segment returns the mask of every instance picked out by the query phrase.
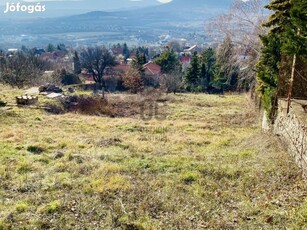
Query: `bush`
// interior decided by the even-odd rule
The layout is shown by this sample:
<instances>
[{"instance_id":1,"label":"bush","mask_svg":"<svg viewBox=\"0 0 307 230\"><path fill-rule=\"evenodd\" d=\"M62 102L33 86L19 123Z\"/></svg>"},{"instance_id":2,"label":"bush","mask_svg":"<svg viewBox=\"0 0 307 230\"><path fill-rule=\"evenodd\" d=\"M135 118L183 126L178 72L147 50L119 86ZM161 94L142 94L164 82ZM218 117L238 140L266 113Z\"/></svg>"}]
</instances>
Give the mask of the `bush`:
<instances>
[{"instance_id":1,"label":"bush","mask_svg":"<svg viewBox=\"0 0 307 230\"><path fill-rule=\"evenodd\" d=\"M67 85L80 84L82 83L79 77L76 75L72 73L67 73L66 71L62 71L61 76L60 75L61 82L63 85Z\"/></svg>"},{"instance_id":2,"label":"bush","mask_svg":"<svg viewBox=\"0 0 307 230\"><path fill-rule=\"evenodd\" d=\"M124 76L123 80L124 82L124 86L129 89L130 92L135 94L143 90L144 83L141 75L139 71L138 70L131 67L128 71Z\"/></svg>"},{"instance_id":3,"label":"bush","mask_svg":"<svg viewBox=\"0 0 307 230\"><path fill-rule=\"evenodd\" d=\"M160 87L167 93L175 93L180 91L183 85L182 82L182 78L181 73L177 72L173 72L171 73L162 75L159 80L160 80Z\"/></svg>"},{"instance_id":4,"label":"bush","mask_svg":"<svg viewBox=\"0 0 307 230\"><path fill-rule=\"evenodd\" d=\"M104 77L105 85L105 90L112 92L116 91L120 91L124 90L123 81L122 77L120 76L106 76Z\"/></svg>"},{"instance_id":5,"label":"bush","mask_svg":"<svg viewBox=\"0 0 307 230\"><path fill-rule=\"evenodd\" d=\"M146 75L143 77L144 85L145 87L149 87L158 88L159 86L159 80L158 76L154 76Z\"/></svg>"},{"instance_id":6,"label":"bush","mask_svg":"<svg viewBox=\"0 0 307 230\"><path fill-rule=\"evenodd\" d=\"M59 100L54 103L49 103L45 105L47 108L46 110L51 113L56 114L62 114L66 112L77 112L82 114L91 115L103 115L114 116L112 106L110 106L107 100L99 96L95 96L75 95L63 98L57 99Z\"/></svg>"}]
</instances>

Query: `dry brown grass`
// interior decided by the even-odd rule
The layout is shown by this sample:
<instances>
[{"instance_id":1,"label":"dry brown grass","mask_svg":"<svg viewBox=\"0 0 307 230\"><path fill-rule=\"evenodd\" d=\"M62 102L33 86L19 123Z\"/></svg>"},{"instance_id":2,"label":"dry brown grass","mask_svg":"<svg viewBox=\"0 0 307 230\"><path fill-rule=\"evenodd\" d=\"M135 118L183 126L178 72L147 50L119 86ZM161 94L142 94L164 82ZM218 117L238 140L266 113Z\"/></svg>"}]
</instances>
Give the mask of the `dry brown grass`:
<instances>
[{"instance_id":1,"label":"dry brown grass","mask_svg":"<svg viewBox=\"0 0 307 230\"><path fill-rule=\"evenodd\" d=\"M52 115L43 111L24 108L16 108L12 111L0 114L0 229L174 229L306 229L307 212L306 183L301 177L301 173L275 137L261 132L257 116L245 96L233 95L222 97L210 95L179 94L165 100L167 110L165 119L142 120L139 114L113 118L69 113L61 115ZM144 99L140 95L109 95L109 103L121 104L123 100L129 105ZM63 153L63 157L54 157L59 152Z\"/></svg>"}]
</instances>

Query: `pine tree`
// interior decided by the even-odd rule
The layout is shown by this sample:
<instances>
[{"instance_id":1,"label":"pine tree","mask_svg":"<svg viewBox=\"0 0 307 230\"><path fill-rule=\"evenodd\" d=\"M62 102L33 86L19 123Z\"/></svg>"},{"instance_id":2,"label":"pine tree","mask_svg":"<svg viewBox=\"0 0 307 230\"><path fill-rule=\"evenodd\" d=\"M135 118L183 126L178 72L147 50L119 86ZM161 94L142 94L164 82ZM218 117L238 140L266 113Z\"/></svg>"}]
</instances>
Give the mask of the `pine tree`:
<instances>
[{"instance_id":1,"label":"pine tree","mask_svg":"<svg viewBox=\"0 0 307 230\"><path fill-rule=\"evenodd\" d=\"M143 65L146 64L146 59L145 54L139 52L139 50L138 51L137 49L136 56L133 60L131 64L133 68L137 70L142 75L144 75L144 70L145 72Z\"/></svg>"},{"instance_id":2,"label":"pine tree","mask_svg":"<svg viewBox=\"0 0 307 230\"><path fill-rule=\"evenodd\" d=\"M263 44L261 56L259 62L257 66L257 78L259 86L258 90L262 99L265 110L268 112L270 119L273 119L275 115L275 111L277 100L276 100L278 92L279 84L279 70L281 67L281 60L283 55L282 48L286 50L286 47L292 42L287 41L290 36L286 36L287 33L294 30L294 34L298 32L293 26L293 22L291 16L292 1L288 0L273 0L265 7L268 9L274 11L274 12L270 17L268 22L263 25L266 27L270 27L271 29L267 35L260 38ZM292 41L291 37L289 41Z\"/></svg>"},{"instance_id":3,"label":"pine tree","mask_svg":"<svg viewBox=\"0 0 307 230\"><path fill-rule=\"evenodd\" d=\"M75 51L73 59L74 67L74 73L76 74L80 74L81 72L81 64L78 53L76 52L78 51Z\"/></svg>"},{"instance_id":4,"label":"pine tree","mask_svg":"<svg viewBox=\"0 0 307 230\"><path fill-rule=\"evenodd\" d=\"M268 22L263 25L266 27L270 27L272 28L270 32L270 33L277 34L282 34L285 30L285 26L290 23L290 11L291 5L290 0L272 0L269 4L264 7L274 12L269 18Z\"/></svg>"},{"instance_id":5,"label":"pine tree","mask_svg":"<svg viewBox=\"0 0 307 230\"><path fill-rule=\"evenodd\" d=\"M56 48L53 44L49 43L51 44L48 44L46 51L47 49L47 52L53 52L57 49Z\"/></svg>"},{"instance_id":6,"label":"pine tree","mask_svg":"<svg viewBox=\"0 0 307 230\"><path fill-rule=\"evenodd\" d=\"M207 76L207 70L206 63L201 59L200 58L201 63L200 64L200 83L203 90L203 91L208 89L209 83Z\"/></svg>"},{"instance_id":7,"label":"pine tree","mask_svg":"<svg viewBox=\"0 0 307 230\"><path fill-rule=\"evenodd\" d=\"M123 46L123 54L126 60L127 59L128 59L130 55L130 52L128 47L126 43L124 43Z\"/></svg>"},{"instance_id":8,"label":"pine tree","mask_svg":"<svg viewBox=\"0 0 307 230\"><path fill-rule=\"evenodd\" d=\"M180 69L180 64L176 54L175 54L173 50L169 49L166 49L159 57L155 59L155 63L161 66L161 71L164 73L171 73Z\"/></svg>"},{"instance_id":9,"label":"pine tree","mask_svg":"<svg viewBox=\"0 0 307 230\"><path fill-rule=\"evenodd\" d=\"M306 1L298 0L292 0L291 5L292 3L291 8L289 12L290 14L291 21L285 26L285 32L283 37L282 52L288 55L293 55L295 54L305 56L307 55L307 3Z\"/></svg>"},{"instance_id":10,"label":"pine tree","mask_svg":"<svg viewBox=\"0 0 307 230\"><path fill-rule=\"evenodd\" d=\"M211 84L214 77L215 67L216 63L216 59L214 50L211 48L209 48L205 50L202 55L202 59L201 76L203 85L205 90L208 92L211 90Z\"/></svg>"},{"instance_id":11,"label":"pine tree","mask_svg":"<svg viewBox=\"0 0 307 230\"><path fill-rule=\"evenodd\" d=\"M200 79L201 81L200 75L201 73L199 57L198 58L197 52L194 52L192 55L191 60L190 67L188 67L185 77L185 79L186 89L189 91L200 91L202 90L198 88L200 85Z\"/></svg>"}]
</instances>

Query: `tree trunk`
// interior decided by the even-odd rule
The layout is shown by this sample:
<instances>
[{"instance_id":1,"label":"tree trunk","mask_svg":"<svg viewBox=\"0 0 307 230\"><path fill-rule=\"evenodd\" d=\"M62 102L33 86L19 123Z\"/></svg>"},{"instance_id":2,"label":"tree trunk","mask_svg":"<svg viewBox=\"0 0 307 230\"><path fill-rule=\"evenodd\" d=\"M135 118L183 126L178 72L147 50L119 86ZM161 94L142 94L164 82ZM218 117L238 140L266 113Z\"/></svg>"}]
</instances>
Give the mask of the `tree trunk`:
<instances>
[{"instance_id":1,"label":"tree trunk","mask_svg":"<svg viewBox=\"0 0 307 230\"><path fill-rule=\"evenodd\" d=\"M289 113L291 104L292 93L293 87L294 78L295 74L295 69L297 56L298 55L294 54L293 59L292 68L290 81L288 93L288 100L287 109L287 113Z\"/></svg>"},{"instance_id":2,"label":"tree trunk","mask_svg":"<svg viewBox=\"0 0 307 230\"><path fill-rule=\"evenodd\" d=\"M292 96L293 86L295 74L295 69L297 57L296 53L295 55L294 53L293 60L291 74L290 83L289 85L288 96L287 113L289 113L291 104L291 100ZM297 34L298 37L300 34L300 29L298 29Z\"/></svg>"}]
</instances>

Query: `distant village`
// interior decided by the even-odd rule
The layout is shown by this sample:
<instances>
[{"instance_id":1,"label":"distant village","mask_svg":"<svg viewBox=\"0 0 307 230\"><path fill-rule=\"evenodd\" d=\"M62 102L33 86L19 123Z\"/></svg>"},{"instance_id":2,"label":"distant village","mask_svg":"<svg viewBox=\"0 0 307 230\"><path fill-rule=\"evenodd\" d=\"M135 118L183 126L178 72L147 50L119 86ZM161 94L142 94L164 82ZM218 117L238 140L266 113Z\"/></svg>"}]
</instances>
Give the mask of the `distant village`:
<instances>
[{"instance_id":1,"label":"distant village","mask_svg":"<svg viewBox=\"0 0 307 230\"><path fill-rule=\"evenodd\" d=\"M173 49L178 57L178 59L184 70L189 66L193 52L201 53L202 49L198 45L186 46L183 41L172 41L163 46L141 47L134 47L126 53L128 48L126 44L117 44L110 47L109 52L115 57L116 65L111 68L107 68L106 71L105 77L120 75L124 75L129 69L133 60L136 58L136 53L138 49L142 49L146 58L146 62L143 66L146 75L159 77L161 74L161 66L153 62L153 59L157 57L166 49ZM75 72L74 58L74 49L61 44L57 45L57 47L49 44L47 48L34 48L30 50L23 46L21 49L11 48L7 49L7 52L1 52L7 56L13 55L19 51L32 53L42 61L50 63L53 69L64 69L69 72ZM86 82L89 83L94 82L93 76L85 70L83 70L79 76ZM46 70L44 74L46 75L50 75L55 71L51 70Z\"/></svg>"}]
</instances>

